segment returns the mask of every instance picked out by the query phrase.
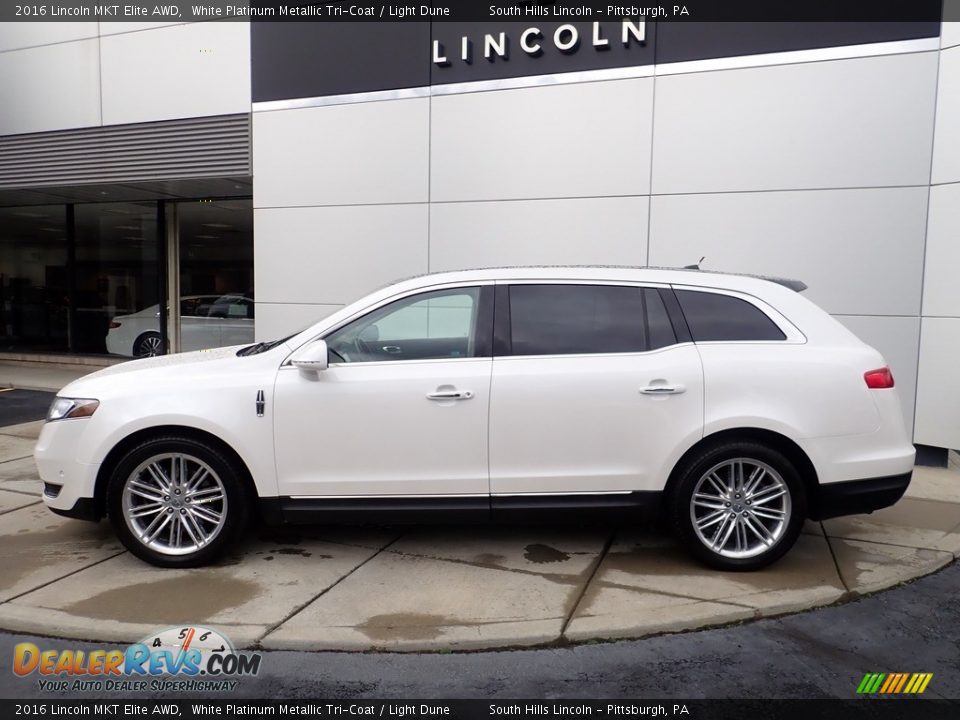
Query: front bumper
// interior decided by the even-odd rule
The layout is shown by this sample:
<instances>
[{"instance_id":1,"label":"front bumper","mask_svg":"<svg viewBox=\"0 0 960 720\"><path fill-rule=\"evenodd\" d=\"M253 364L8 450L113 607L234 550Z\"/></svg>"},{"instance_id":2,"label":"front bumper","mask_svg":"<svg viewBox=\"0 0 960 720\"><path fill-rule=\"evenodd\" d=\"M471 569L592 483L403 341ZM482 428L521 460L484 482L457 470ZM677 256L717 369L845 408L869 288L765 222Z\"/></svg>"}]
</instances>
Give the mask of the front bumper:
<instances>
[{"instance_id":1,"label":"front bumper","mask_svg":"<svg viewBox=\"0 0 960 720\"><path fill-rule=\"evenodd\" d=\"M61 508L55 507L47 503L50 510L58 515L69 518L97 522L103 517L103 511L94 498L78 498L70 508Z\"/></svg>"},{"instance_id":2,"label":"front bumper","mask_svg":"<svg viewBox=\"0 0 960 720\"><path fill-rule=\"evenodd\" d=\"M831 483L819 486L810 514L813 520L822 520L847 515L868 513L893 505L902 497L910 483L912 470L902 474L865 479Z\"/></svg>"},{"instance_id":3,"label":"front bumper","mask_svg":"<svg viewBox=\"0 0 960 720\"><path fill-rule=\"evenodd\" d=\"M100 464L81 463L78 459L82 445L84 433L89 426L90 418L63 420L45 423L34 451L34 457L41 480L59 490L54 493L43 492L42 500L53 511L64 516L95 520L102 516L102 510L94 501L97 476Z\"/></svg>"}]
</instances>

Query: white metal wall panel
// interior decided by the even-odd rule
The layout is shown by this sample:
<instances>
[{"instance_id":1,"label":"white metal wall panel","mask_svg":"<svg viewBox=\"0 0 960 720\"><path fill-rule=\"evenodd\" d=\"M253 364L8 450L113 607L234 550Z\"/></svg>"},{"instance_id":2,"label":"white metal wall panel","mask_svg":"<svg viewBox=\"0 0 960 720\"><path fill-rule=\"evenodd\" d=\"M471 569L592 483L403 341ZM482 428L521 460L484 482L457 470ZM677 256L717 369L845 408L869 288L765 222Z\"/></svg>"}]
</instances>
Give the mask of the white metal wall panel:
<instances>
[{"instance_id":1,"label":"white metal wall panel","mask_svg":"<svg viewBox=\"0 0 960 720\"><path fill-rule=\"evenodd\" d=\"M96 126L101 124L100 98L99 39L89 39L10 51L0 53L0 135L41 132L66 128Z\"/></svg>"}]
</instances>

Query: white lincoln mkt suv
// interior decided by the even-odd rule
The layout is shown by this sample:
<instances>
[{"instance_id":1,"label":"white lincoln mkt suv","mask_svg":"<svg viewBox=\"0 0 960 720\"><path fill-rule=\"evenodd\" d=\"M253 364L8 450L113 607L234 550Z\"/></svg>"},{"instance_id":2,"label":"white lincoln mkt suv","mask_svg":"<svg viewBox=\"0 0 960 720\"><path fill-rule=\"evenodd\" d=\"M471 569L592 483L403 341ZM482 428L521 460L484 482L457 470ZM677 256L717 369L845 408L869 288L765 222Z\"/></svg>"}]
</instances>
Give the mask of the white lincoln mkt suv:
<instances>
[{"instance_id":1,"label":"white lincoln mkt suv","mask_svg":"<svg viewBox=\"0 0 960 720\"><path fill-rule=\"evenodd\" d=\"M537 266L430 274L393 284L282 340L132 361L96 372L65 386L51 407L34 453L51 511L92 521L107 516L129 551L156 566L181 567L209 563L254 520L273 523L531 520L542 512L582 519L596 512L661 517L696 558L727 571L758 569L780 558L794 544L804 520L867 512L895 504L910 482L915 452L905 431L894 380L881 355L800 294L803 283L688 270Z\"/></svg>"}]
</instances>

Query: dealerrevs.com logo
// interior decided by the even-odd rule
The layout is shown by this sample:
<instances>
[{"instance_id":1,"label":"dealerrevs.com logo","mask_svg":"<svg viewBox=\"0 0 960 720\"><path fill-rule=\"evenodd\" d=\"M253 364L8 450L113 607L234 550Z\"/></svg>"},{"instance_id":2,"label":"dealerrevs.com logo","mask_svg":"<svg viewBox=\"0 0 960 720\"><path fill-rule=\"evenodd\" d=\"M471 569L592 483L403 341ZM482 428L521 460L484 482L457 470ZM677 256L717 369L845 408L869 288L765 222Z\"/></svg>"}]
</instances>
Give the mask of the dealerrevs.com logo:
<instances>
[{"instance_id":1,"label":"dealerrevs.com logo","mask_svg":"<svg viewBox=\"0 0 960 720\"><path fill-rule=\"evenodd\" d=\"M100 648L88 651L42 649L33 643L19 643L14 647L13 671L18 677L28 678L37 677L40 691L164 691L233 691L239 683L237 677L258 675L262 658L261 654L236 651L228 638L218 631L198 626L185 626L164 629L126 647Z\"/></svg>"}]
</instances>

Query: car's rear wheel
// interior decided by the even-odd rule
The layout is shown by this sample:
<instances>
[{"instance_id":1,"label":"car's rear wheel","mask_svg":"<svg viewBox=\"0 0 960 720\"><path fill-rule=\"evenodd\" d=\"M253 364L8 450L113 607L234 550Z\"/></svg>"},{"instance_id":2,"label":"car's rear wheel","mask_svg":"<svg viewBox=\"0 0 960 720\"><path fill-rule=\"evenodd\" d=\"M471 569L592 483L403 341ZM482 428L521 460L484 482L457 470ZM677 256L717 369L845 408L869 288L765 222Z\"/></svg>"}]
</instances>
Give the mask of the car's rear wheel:
<instances>
[{"instance_id":1,"label":"car's rear wheel","mask_svg":"<svg viewBox=\"0 0 960 720\"><path fill-rule=\"evenodd\" d=\"M779 450L751 441L720 443L687 460L678 472L678 480L671 493L669 511L672 526L679 538L694 555L710 566L726 570L755 570L766 566L783 556L797 540L806 512L806 501L803 483L794 465Z\"/></svg>"},{"instance_id":2,"label":"car's rear wheel","mask_svg":"<svg viewBox=\"0 0 960 720\"><path fill-rule=\"evenodd\" d=\"M133 355L138 358L149 357L153 357L161 354L162 344L162 339L159 333L153 332L148 332L139 336L134 344L133 351Z\"/></svg>"},{"instance_id":3,"label":"car's rear wheel","mask_svg":"<svg viewBox=\"0 0 960 720\"><path fill-rule=\"evenodd\" d=\"M219 556L244 525L247 515L247 503L240 474L231 461L217 449L190 438L170 436L150 439L130 450L115 467L107 491L108 514L117 535L130 552L143 560L162 567L190 567L209 563Z\"/></svg>"}]
</instances>

